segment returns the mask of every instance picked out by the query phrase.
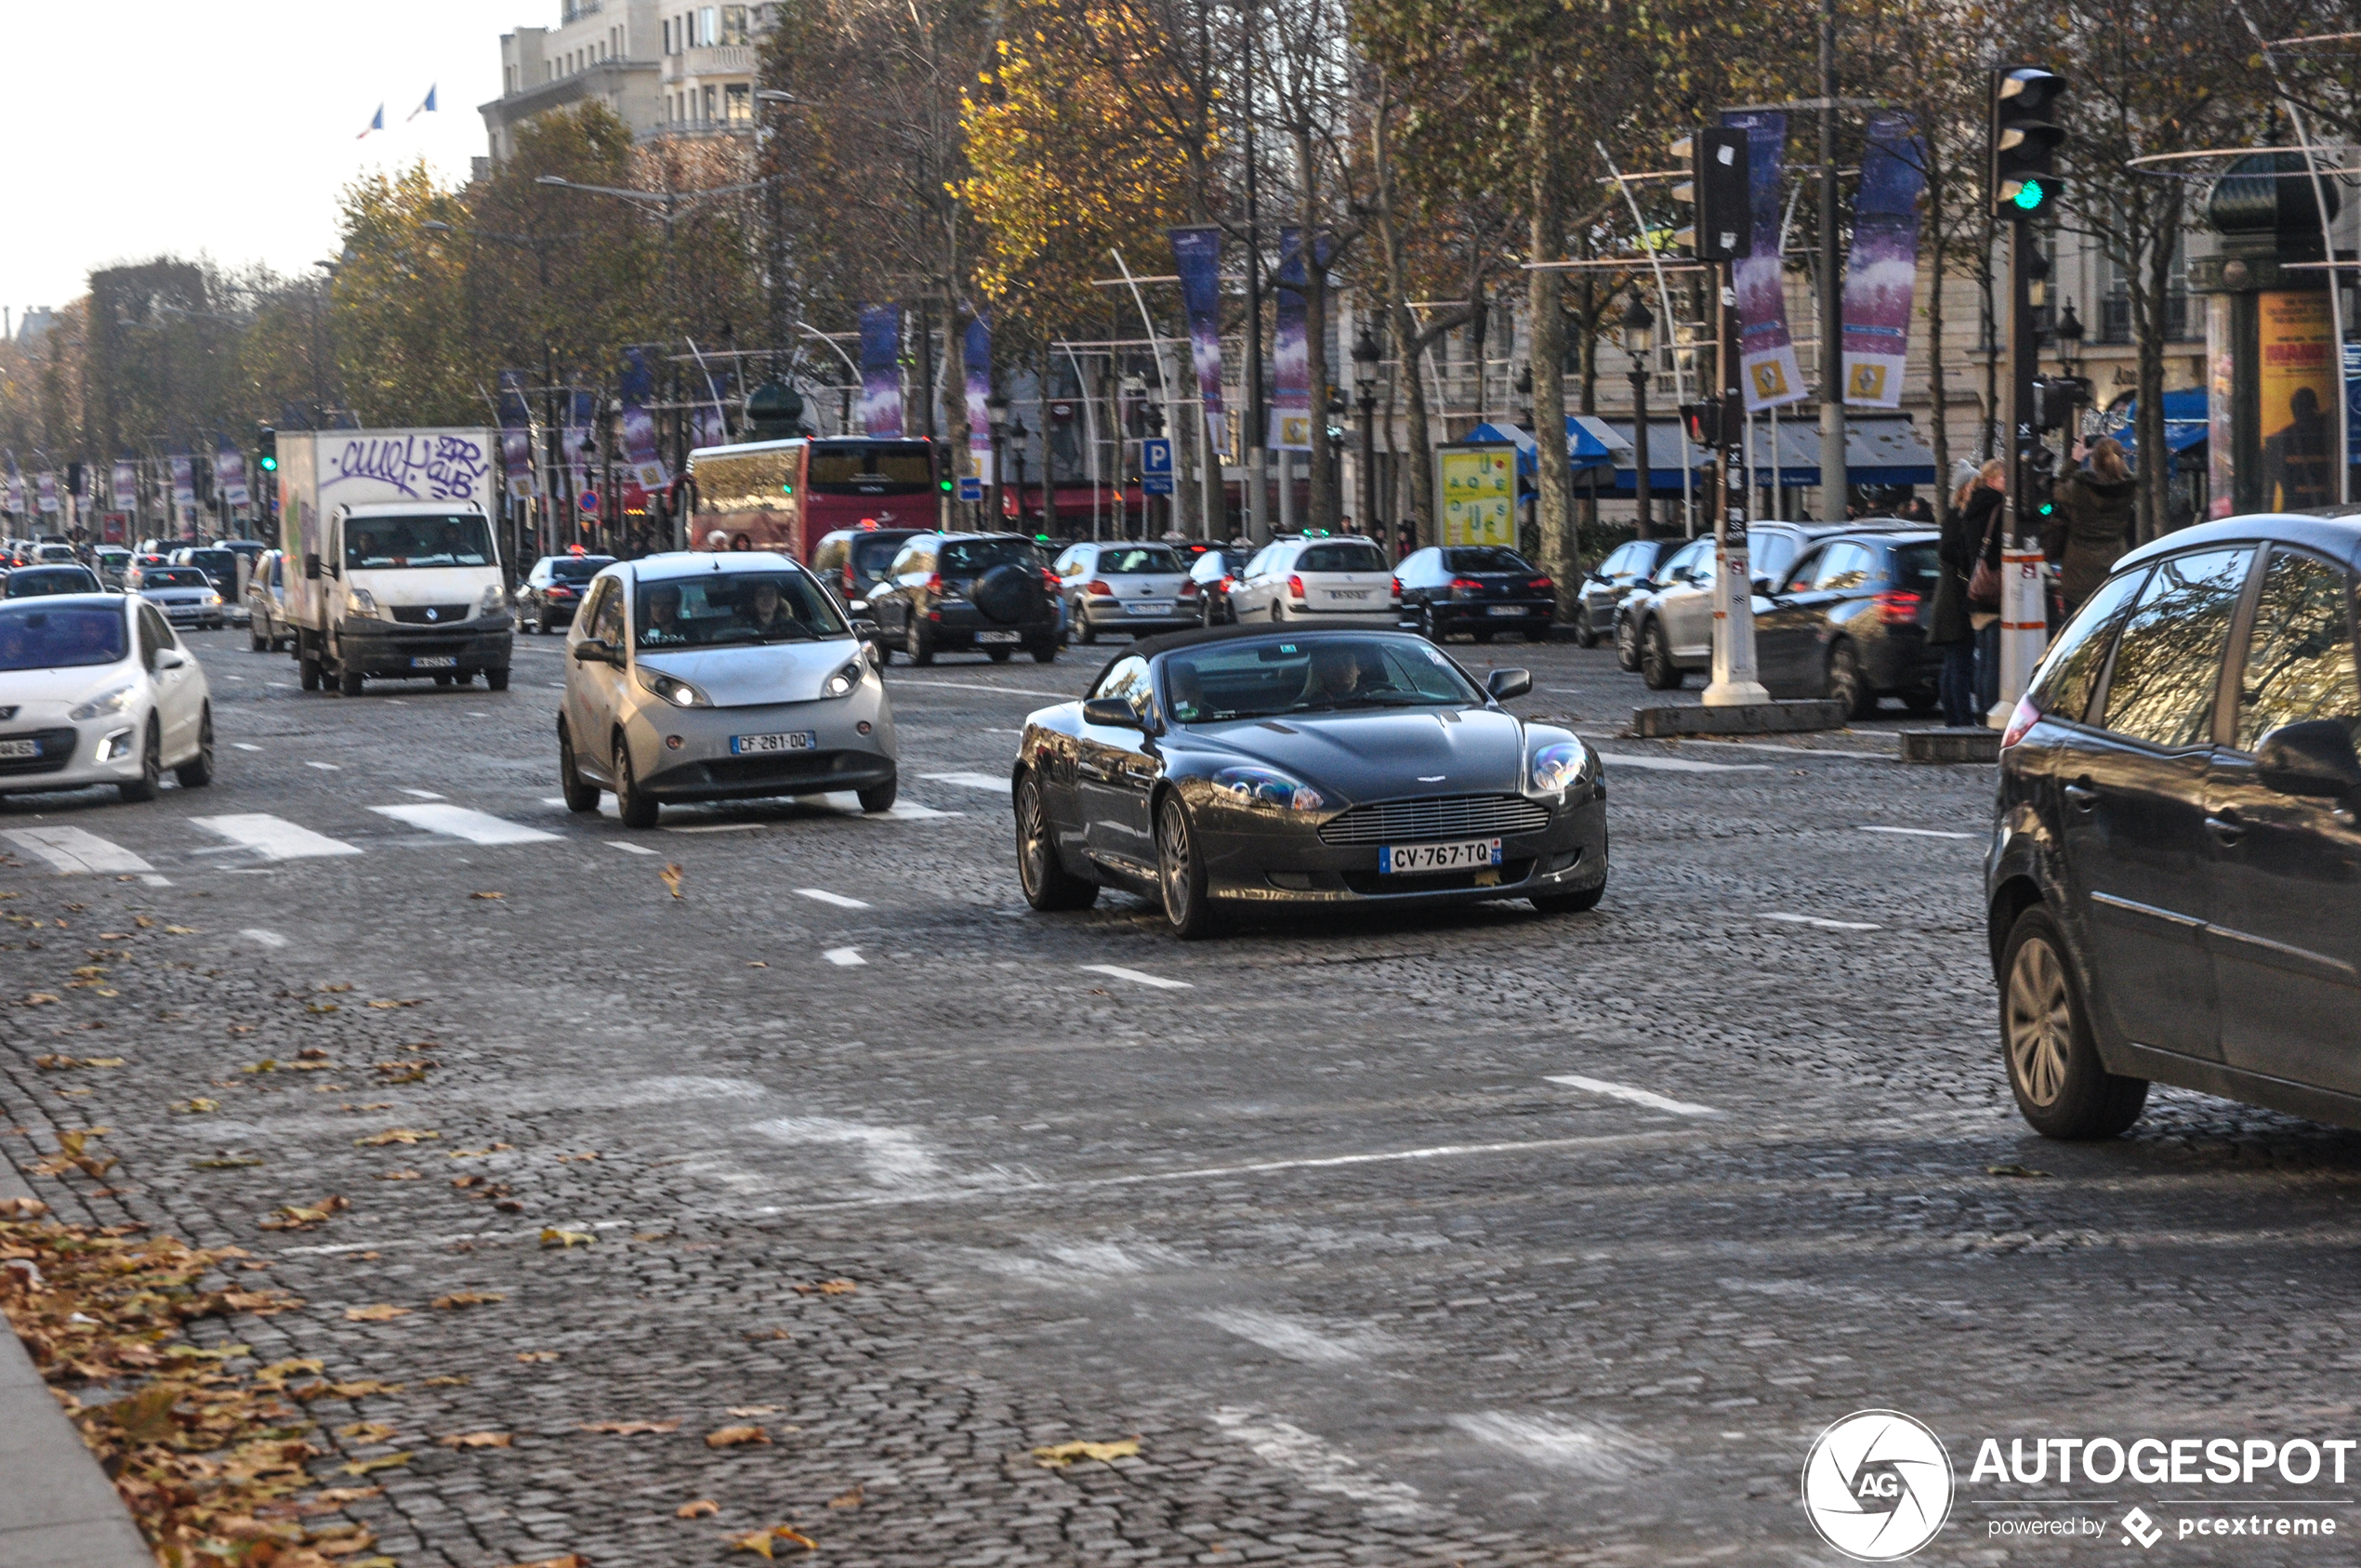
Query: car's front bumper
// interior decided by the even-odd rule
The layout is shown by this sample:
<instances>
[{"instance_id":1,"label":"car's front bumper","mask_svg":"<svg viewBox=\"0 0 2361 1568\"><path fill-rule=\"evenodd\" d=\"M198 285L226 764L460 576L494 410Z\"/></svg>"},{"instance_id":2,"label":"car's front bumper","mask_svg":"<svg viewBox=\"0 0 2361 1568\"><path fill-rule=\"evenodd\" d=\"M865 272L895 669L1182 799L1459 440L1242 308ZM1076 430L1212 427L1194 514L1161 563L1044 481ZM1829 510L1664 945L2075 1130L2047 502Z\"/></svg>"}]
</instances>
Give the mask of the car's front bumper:
<instances>
[{"instance_id":1,"label":"car's front bumper","mask_svg":"<svg viewBox=\"0 0 2361 1568\"><path fill-rule=\"evenodd\" d=\"M1603 785L1595 783L1571 791L1542 829L1529 834L1501 835L1501 862L1497 867L1422 875L1390 875L1380 872L1378 845L1331 846L1321 840L1312 825L1279 822L1267 813L1221 809L1201 811L1196 816L1210 896L1242 903L1371 905L1465 903L1578 892L1601 885L1607 876L1608 848Z\"/></svg>"},{"instance_id":2,"label":"car's front bumper","mask_svg":"<svg viewBox=\"0 0 2361 1568\"><path fill-rule=\"evenodd\" d=\"M165 616L168 623L176 627L219 628L227 623L226 607L219 605L204 605L194 602L172 603L151 600Z\"/></svg>"},{"instance_id":3,"label":"car's front bumper","mask_svg":"<svg viewBox=\"0 0 2361 1568\"><path fill-rule=\"evenodd\" d=\"M506 612L443 626L411 625L367 617L350 617L338 623L337 656L343 667L367 677L418 679L509 667L514 639L511 617Z\"/></svg>"},{"instance_id":4,"label":"car's front bumper","mask_svg":"<svg viewBox=\"0 0 2361 1568\"><path fill-rule=\"evenodd\" d=\"M0 741L37 740L42 755L33 758L0 758L0 794L69 790L137 779L142 771L137 743L145 710L128 710L78 722L64 718L61 705L49 713L23 707L15 720L0 728Z\"/></svg>"},{"instance_id":5,"label":"car's front bumper","mask_svg":"<svg viewBox=\"0 0 2361 1568\"><path fill-rule=\"evenodd\" d=\"M654 799L674 803L803 795L873 788L895 779L897 748L893 724L874 674L850 697L798 703L714 708L676 708L653 700L635 708L625 728L640 787ZM799 732L811 734L816 744L807 749L742 755L732 752L732 737Z\"/></svg>"}]
</instances>

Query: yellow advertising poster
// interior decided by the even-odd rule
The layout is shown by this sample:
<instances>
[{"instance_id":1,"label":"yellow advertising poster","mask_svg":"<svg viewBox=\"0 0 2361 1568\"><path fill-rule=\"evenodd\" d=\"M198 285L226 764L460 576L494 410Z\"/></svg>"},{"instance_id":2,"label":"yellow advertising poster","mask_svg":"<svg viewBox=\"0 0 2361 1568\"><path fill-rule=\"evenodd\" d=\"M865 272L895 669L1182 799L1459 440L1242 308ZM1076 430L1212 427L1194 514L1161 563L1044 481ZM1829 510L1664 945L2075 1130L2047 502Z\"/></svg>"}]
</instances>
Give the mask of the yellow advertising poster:
<instances>
[{"instance_id":1,"label":"yellow advertising poster","mask_svg":"<svg viewBox=\"0 0 2361 1568\"><path fill-rule=\"evenodd\" d=\"M2325 506L2335 500L2335 432L2329 422L2342 406L2337 384L2334 332L2327 292L2264 292L2258 296L2258 390L2262 505L2266 510L2284 511Z\"/></svg>"},{"instance_id":2,"label":"yellow advertising poster","mask_svg":"<svg viewBox=\"0 0 2361 1568\"><path fill-rule=\"evenodd\" d=\"M1515 448L1504 447L1444 447L1437 452L1442 543L1446 546L1493 546L1513 548L1518 545L1515 513Z\"/></svg>"}]
</instances>

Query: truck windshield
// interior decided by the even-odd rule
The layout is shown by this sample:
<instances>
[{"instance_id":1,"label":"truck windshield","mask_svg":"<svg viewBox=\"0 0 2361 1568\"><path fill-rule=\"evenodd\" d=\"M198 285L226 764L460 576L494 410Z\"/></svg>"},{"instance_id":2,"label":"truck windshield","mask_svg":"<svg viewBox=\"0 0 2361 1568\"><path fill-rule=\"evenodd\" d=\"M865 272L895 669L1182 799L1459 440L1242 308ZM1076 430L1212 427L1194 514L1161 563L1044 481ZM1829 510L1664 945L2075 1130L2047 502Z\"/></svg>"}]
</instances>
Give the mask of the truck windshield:
<instances>
[{"instance_id":1,"label":"truck windshield","mask_svg":"<svg viewBox=\"0 0 2361 1568\"><path fill-rule=\"evenodd\" d=\"M481 515L435 514L348 519L346 525L345 566L349 569L387 569L486 566L495 563L487 526Z\"/></svg>"}]
</instances>

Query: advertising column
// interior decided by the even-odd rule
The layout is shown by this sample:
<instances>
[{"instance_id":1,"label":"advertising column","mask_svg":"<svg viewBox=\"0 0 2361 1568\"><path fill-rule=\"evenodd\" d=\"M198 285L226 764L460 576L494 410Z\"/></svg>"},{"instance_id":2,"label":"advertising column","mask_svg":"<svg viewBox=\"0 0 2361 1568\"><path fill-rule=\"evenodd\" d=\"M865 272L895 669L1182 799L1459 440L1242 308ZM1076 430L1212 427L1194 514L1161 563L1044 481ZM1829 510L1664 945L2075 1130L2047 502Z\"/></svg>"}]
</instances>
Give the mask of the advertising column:
<instances>
[{"instance_id":1,"label":"advertising column","mask_svg":"<svg viewBox=\"0 0 2361 1568\"><path fill-rule=\"evenodd\" d=\"M2297 511L2326 506L2336 500L2336 433L2330 422L2340 403L2333 324L2328 296L2325 290L2262 292L2257 297L2257 428L2260 442L2259 505L2267 511Z\"/></svg>"}]
</instances>

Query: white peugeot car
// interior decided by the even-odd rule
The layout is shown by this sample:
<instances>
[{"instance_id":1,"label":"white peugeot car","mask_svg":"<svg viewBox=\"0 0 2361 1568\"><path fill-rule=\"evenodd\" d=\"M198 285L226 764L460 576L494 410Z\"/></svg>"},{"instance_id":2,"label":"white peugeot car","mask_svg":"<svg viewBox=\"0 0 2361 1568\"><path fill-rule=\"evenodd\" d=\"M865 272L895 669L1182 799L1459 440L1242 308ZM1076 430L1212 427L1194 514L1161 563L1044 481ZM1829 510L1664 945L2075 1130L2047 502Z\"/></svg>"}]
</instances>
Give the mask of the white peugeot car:
<instances>
[{"instance_id":1,"label":"white peugeot car","mask_svg":"<svg viewBox=\"0 0 2361 1568\"><path fill-rule=\"evenodd\" d=\"M0 792L53 791L112 783L126 801L147 800L155 795L165 768L171 767L182 787L204 787L214 776L214 741L207 684L202 668L152 602L119 594L87 594L0 601Z\"/></svg>"},{"instance_id":2,"label":"white peugeot car","mask_svg":"<svg viewBox=\"0 0 2361 1568\"><path fill-rule=\"evenodd\" d=\"M559 768L565 802L577 812L595 811L602 790L613 792L625 826L653 827L662 804L854 791L864 812L890 809L898 790L897 750L890 705L856 631L821 580L788 557L768 552L682 552L610 565L595 576L568 632L567 678L559 725Z\"/></svg>"},{"instance_id":3,"label":"white peugeot car","mask_svg":"<svg viewBox=\"0 0 2361 1568\"><path fill-rule=\"evenodd\" d=\"M1248 561L1226 595L1236 624L1257 623L1394 626L1401 622L1400 586L1381 548L1372 540L1357 535L1277 539Z\"/></svg>"}]
</instances>

